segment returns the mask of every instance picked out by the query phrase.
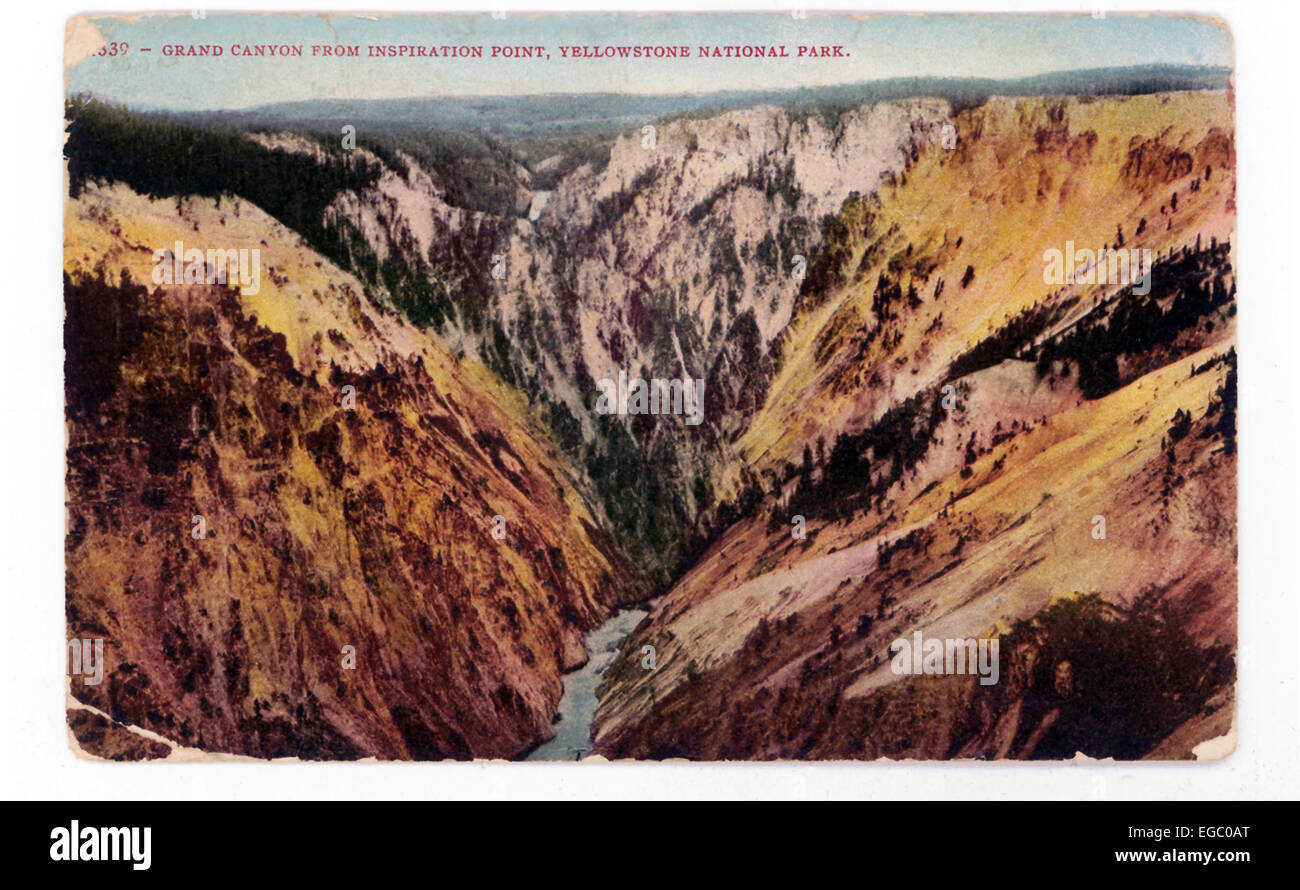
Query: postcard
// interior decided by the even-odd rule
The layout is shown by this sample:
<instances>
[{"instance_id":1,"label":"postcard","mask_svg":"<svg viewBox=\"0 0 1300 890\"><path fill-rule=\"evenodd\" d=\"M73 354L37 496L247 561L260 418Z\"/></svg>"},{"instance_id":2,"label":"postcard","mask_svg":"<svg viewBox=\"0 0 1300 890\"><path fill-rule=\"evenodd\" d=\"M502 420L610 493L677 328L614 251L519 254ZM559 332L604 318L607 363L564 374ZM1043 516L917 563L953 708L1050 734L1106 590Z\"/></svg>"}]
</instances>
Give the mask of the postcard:
<instances>
[{"instance_id":1,"label":"postcard","mask_svg":"<svg viewBox=\"0 0 1300 890\"><path fill-rule=\"evenodd\" d=\"M715 14L247 15L200 13L76 17L66 24L64 170L67 719L77 755L110 760L958 761L1219 759L1234 749L1237 648L1236 180L1232 37L1222 20L1178 15L977 15Z\"/></svg>"}]
</instances>

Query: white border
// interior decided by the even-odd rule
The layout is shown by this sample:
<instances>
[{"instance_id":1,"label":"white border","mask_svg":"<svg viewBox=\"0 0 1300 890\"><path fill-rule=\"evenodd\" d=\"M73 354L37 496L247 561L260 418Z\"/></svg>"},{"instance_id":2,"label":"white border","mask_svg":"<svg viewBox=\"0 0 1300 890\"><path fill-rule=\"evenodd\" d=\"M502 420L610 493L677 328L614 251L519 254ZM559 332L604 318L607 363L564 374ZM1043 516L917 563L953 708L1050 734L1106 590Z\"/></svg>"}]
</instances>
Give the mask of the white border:
<instances>
[{"instance_id":1,"label":"white border","mask_svg":"<svg viewBox=\"0 0 1300 890\"><path fill-rule=\"evenodd\" d=\"M4 347L0 350L3 423L3 526L0 533L5 602L0 623L0 797L71 799L264 799L595 798L630 799L737 797L919 799L1213 799L1296 798L1300 793L1300 613L1297 609L1296 351L1295 287L1284 266L1297 255L1297 170L1294 108L1296 9L1293 3L1111 2L1107 11L1197 12L1225 17L1235 34L1239 194L1240 514L1240 660L1237 751L1218 763L1102 764L632 764L607 766L543 764L102 764L78 760L68 750L63 709L63 476L62 305L56 272L62 265L61 133L63 32L67 17L88 10L73 0L43 0L11 9L3 62L7 97L18 105L4 130L8 199L4 205ZM244 0L239 9L262 11L458 11L470 4L429 0L335 3L294 0ZM1091 11L1098 4L887 0L888 11ZM515 0L476 7L537 11L609 11L620 5L609 0ZM738 11L787 9L797 4L709 0L707 9ZM685 4L634 0L645 11L695 11Z\"/></svg>"}]
</instances>

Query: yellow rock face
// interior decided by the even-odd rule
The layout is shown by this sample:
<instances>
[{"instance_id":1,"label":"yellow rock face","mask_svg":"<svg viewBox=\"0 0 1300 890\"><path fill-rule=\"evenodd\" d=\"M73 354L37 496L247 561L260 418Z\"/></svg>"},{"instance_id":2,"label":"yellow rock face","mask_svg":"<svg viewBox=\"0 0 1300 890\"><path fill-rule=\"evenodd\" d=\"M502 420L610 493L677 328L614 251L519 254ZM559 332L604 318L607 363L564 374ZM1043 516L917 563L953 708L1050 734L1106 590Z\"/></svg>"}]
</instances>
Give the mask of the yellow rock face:
<instances>
[{"instance_id":1,"label":"yellow rock face","mask_svg":"<svg viewBox=\"0 0 1300 890\"><path fill-rule=\"evenodd\" d=\"M954 362L1029 309L1050 317L1038 340L1066 334L1092 311L1113 318L1118 287L1045 283L1043 252L1068 245L1150 250L1158 263L1177 252L1230 243L1235 227L1235 166L1230 96L1205 93L1103 98L994 100L959 114L955 148L933 144L876 195L845 204L839 283L806 297L790 329L766 403L740 440L727 476L732 492L756 472L782 488L782 504L797 494L803 449L813 451L816 480L838 435L862 431L912 398L923 417L946 391L955 403L924 445L924 453L879 496L842 515L806 518L806 538L797 537L789 510L766 498L762 511L727 531L672 589L628 646L656 645L658 669L622 672L607 679L597 720L597 749L609 756L908 758L1073 756L1051 748L1050 726L1074 704L1031 693L1029 654L1052 647L1021 645L994 692L981 690L972 677L898 675L891 667L891 642L923 630L925 637L1026 641L1055 615L1087 614L1086 594L1097 593L1120 614L1153 591L1180 615L1177 657L1216 666L1216 691L1196 716L1173 718L1149 739L1110 756L1190 757L1198 744L1228 733L1232 722L1231 655L1236 639L1236 450L1216 430L1224 388L1235 388L1235 305L1223 304L1168 345L1138 353L1122 362L1123 385L1101 398L1085 399L1076 374L1055 364L1046 375L1011 354L970 373L953 373ZM883 317L873 306L882 283L917 292ZM1077 678L1087 666L1061 661L1062 676ZM1094 663L1119 657L1099 639ZM1134 669L1133 687L1159 682ZM1184 412L1190 429L1174 441ZM883 472L891 459L871 454ZM1116 620L1117 635L1136 626Z\"/></svg>"},{"instance_id":2,"label":"yellow rock face","mask_svg":"<svg viewBox=\"0 0 1300 890\"><path fill-rule=\"evenodd\" d=\"M459 363L423 334L373 306L357 283L251 204L235 200L153 201L116 186L90 189L67 206L65 241L68 349L68 636L105 639L106 677L100 685L72 684L72 695L125 723L153 732L185 748L258 757L513 757L546 738L561 691L560 673L582 658L581 633L635 588L525 404L480 368ZM154 253L180 241L191 248L259 249L262 277L256 294L217 285L153 285Z\"/></svg>"}]
</instances>

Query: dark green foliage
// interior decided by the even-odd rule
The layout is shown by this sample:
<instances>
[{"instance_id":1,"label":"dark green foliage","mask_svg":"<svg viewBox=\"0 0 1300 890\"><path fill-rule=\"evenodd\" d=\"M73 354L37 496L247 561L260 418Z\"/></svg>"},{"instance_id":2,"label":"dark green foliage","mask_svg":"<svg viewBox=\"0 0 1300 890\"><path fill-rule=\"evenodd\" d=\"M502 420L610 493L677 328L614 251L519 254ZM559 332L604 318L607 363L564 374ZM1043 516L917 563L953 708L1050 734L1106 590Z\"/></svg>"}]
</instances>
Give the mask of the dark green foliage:
<instances>
[{"instance_id":1,"label":"dark green foliage","mask_svg":"<svg viewBox=\"0 0 1300 890\"><path fill-rule=\"evenodd\" d=\"M489 338L483 344L482 353L485 364L505 381L514 385L519 385L515 369L510 359L511 342L507 334L498 321L493 319L490 324Z\"/></svg>"},{"instance_id":2,"label":"dark green foliage","mask_svg":"<svg viewBox=\"0 0 1300 890\"><path fill-rule=\"evenodd\" d=\"M994 333L954 360L949 367L948 376L955 379L995 365L1014 357L1029 345L1045 330L1062 317L1077 301L1077 297L1052 306L1038 304L1024 311ZM1039 377L1046 376L1041 370Z\"/></svg>"},{"instance_id":3,"label":"dark green foliage","mask_svg":"<svg viewBox=\"0 0 1300 890\"><path fill-rule=\"evenodd\" d=\"M299 234L318 252L341 263L350 258L338 231L326 231L324 210L340 192L362 188L375 181L380 169L340 150L326 150L324 159L261 147L242 133L211 131L175 123L160 117L137 114L93 100L73 99L66 104L68 131L64 152L68 164L70 196L76 199L87 182L123 182L137 192L155 198L192 195L219 199L222 194L235 194L251 202Z\"/></svg>"},{"instance_id":4,"label":"dark green foliage","mask_svg":"<svg viewBox=\"0 0 1300 890\"><path fill-rule=\"evenodd\" d=\"M848 282L846 267L853 255L858 236L871 237L873 218L869 204L858 192L853 192L845 200L838 213L828 214L822 220L821 242L815 254L809 260L805 278L801 284L798 301L799 308L812 308L824 301L834 289Z\"/></svg>"},{"instance_id":5,"label":"dark green foliage","mask_svg":"<svg viewBox=\"0 0 1300 890\"><path fill-rule=\"evenodd\" d=\"M1224 382L1216 391L1206 411L1206 418L1217 417L1203 434L1207 436L1217 434L1224 440L1224 452L1230 455L1236 451L1237 376L1237 359L1234 347L1223 359L1229 366Z\"/></svg>"},{"instance_id":6,"label":"dark green foliage","mask_svg":"<svg viewBox=\"0 0 1300 890\"><path fill-rule=\"evenodd\" d=\"M1184 249L1153 265L1150 295L1137 295L1129 285L1115 300L1104 302L1073 326L1035 346L1035 341L1077 303L1077 297L1051 306L1039 304L1029 308L951 363L948 377L963 377L1015 357L1033 360L1039 380L1052 375L1055 361L1078 367L1080 388L1085 398L1094 399L1109 394L1126 382L1120 375L1119 359L1173 344L1184 330L1194 330L1208 314L1231 302L1236 293L1228 263L1229 249L1227 243L1198 251Z\"/></svg>"},{"instance_id":7,"label":"dark green foliage","mask_svg":"<svg viewBox=\"0 0 1300 890\"><path fill-rule=\"evenodd\" d=\"M704 508L708 506L709 502L709 492L706 477L702 475L696 475L693 486L693 495L699 508Z\"/></svg>"},{"instance_id":8,"label":"dark green foliage","mask_svg":"<svg viewBox=\"0 0 1300 890\"><path fill-rule=\"evenodd\" d=\"M549 425L562 449L569 455L574 456L579 455L583 442L581 425L565 403L558 399L554 401L543 399L549 410Z\"/></svg>"},{"instance_id":9,"label":"dark green foliage","mask_svg":"<svg viewBox=\"0 0 1300 890\"><path fill-rule=\"evenodd\" d=\"M590 480L627 553L644 569L648 582L656 585L666 583L682 551L685 532L696 512L686 504L691 495L686 479L682 478L674 444L670 437L653 435L653 430L635 434L629 430L624 418L617 415L598 414L596 436L585 447L585 463ZM650 417L637 414L637 419Z\"/></svg>"},{"instance_id":10,"label":"dark green foliage","mask_svg":"<svg viewBox=\"0 0 1300 890\"><path fill-rule=\"evenodd\" d=\"M408 165L403 156L413 159L420 168L444 188L447 202L457 207L504 216L516 214L515 197L520 184L513 173L520 157L502 140L492 135L450 131L428 127L389 131L366 129L359 131L358 146L374 152L385 164L405 177L409 175Z\"/></svg>"},{"instance_id":11,"label":"dark green foliage","mask_svg":"<svg viewBox=\"0 0 1300 890\"><path fill-rule=\"evenodd\" d=\"M1118 389L1121 384L1117 358L1113 353L1104 352L1102 353L1089 353L1079 357L1079 387L1084 398L1090 400L1100 398Z\"/></svg>"},{"instance_id":12,"label":"dark green foliage","mask_svg":"<svg viewBox=\"0 0 1300 890\"><path fill-rule=\"evenodd\" d=\"M395 307L413 323L421 327L432 327L440 333L445 323L453 314L453 309L444 286L433 280L429 272L420 263L412 267L403 262L395 255L390 254L380 266L381 283L392 297Z\"/></svg>"},{"instance_id":13,"label":"dark green foliage","mask_svg":"<svg viewBox=\"0 0 1300 890\"><path fill-rule=\"evenodd\" d=\"M419 258L408 264L391 245L383 262L349 222L328 222L325 210L340 194L373 186L382 172L381 166L337 146L331 138L316 136L322 156L263 148L243 133L181 124L164 117L139 114L93 100L74 99L67 102L68 136L65 148L72 197L77 197L87 182L121 182L150 197L196 196L220 199L224 193L245 198L302 236L312 248L357 275L363 282L386 289L398 309L415 324L439 329L460 310L472 330L481 330L483 301L475 283L466 281L451 294ZM408 167L396 152L399 148L438 163L457 143L426 145L422 156L417 145L395 137L368 145L405 175ZM464 268L482 268L469 253L490 252L490 231L481 238L489 243L448 245ZM498 351L496 361L509 363ZM472 153L465 163L480 157Z\"/></svg>"},{"instance_id":14,"label":"dark green foliage","mask_svg":"<svg viewBox=\"0 0 1300 890\"><path fill-rule=\"evenodd\" d=\"M1034 759L1067 759L1079 752L1098 758L1138 759L1149 753L1178 726L1200 713L1214 693L1233 681L1235 668L1230 646L1198 646L1190 631L1206 590L1176 602L1153 590L1138 595L1128 607L1112 604L1093 594L1057 601L1029 620L1019 622L1000 644L1003 682L1008 692L1022 696L1024 708L1017 743L1022 743L1054 710L1058 715L1032 753Z\"/></svg>"},{"instance_id":15,"label":"dark green foliage","mask_svg":"<svg viewBox=\"0 0 1300 890\"><path fill-rule=\"evenodd\" d=\"M891 408L868 428L858 433L838 435L829 453L819 481L815 484L811 481L810 451L805 451L805 468L800 474L800 482L791 498L787 513L834 520L851 515L882 496L926 455L932 443L935 430L946 416L938 391L927 389Z\"/></svg>"},{"instance_id":16,"label":"dark green foliage","mask_svg":"<svg viewBox=\"0 0 1300 890\"><path fill-rule=\"evenodd\" d=\"M1175 442L1179 441L1185 437L1190 430L1191 426L1191 417L1189 413L1180 408L1175 414L1172 420L1168 433L1171 442Z\"/></svg>"},{"instance_id":17,"label":"dark green foliage","mask_svg":"<svg viewBox=\"0 0 1300 890\"><path fill-rule=\"evenodd\" d=\"M1038 360L1073 359L1079 367L1079 386L1086 398L1093 399L1109 394L1125 382L1120 376L1117 358L1142 354L1160 348L1174 349L1176 354L1193 347L1174 347L1182 333L1195 330L1205 317L1231 302L1236 295L1229 263L1230 246L1227 242L1196 251L1185 248L1156 263L1151 271L1151 290L1147 296L1135 294L1129 285L1111 305L1104 302L1072 328L1039 346Z\"/></svg>"}]
</instances>

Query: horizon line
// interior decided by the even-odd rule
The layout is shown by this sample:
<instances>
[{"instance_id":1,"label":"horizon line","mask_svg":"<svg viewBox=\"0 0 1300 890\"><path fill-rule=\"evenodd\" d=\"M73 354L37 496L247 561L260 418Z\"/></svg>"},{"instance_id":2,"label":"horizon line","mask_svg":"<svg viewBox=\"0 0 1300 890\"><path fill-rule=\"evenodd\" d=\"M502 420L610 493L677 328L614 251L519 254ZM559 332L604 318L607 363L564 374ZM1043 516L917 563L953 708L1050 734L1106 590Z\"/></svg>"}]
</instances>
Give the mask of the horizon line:
<instances>
[{"instance_id":1,"label":"horizon line","mask_svg":"<svg viewBox=\"0 0 1300 890\"><path fill-rule=\"evenodd\" d=\"M83 96L118 105L136 112L165 112L185 114L224 113L246 113L282 107L326 102L351 103L402 102L437 100L459 101L513 100L558 97L704 98L757 92L774 93L814 93L819 90L883 84L894 82L931 80L955 83L990 82L994 84L1019 82L1056 75L1080 75L1102 72L1172 69L1226 74L1230 80L1235 73L1234 66L1171 62L1152 62L1139 65L1109 65L1086 68L1050 69L1030 74L1007 77L969 75L949 76L934 74L908 75L862 80L853 80L817 85L732 88L709 91L634 92L608 90L588 91L559 91L528 93L462 93L434 95L414 95L398 97L350 98L327 97L264 102L253 105L197 108L184 108L161 106L136 106L99 96L84 90L66 93L65 100Z\"/></svg>"}]
</instances>

